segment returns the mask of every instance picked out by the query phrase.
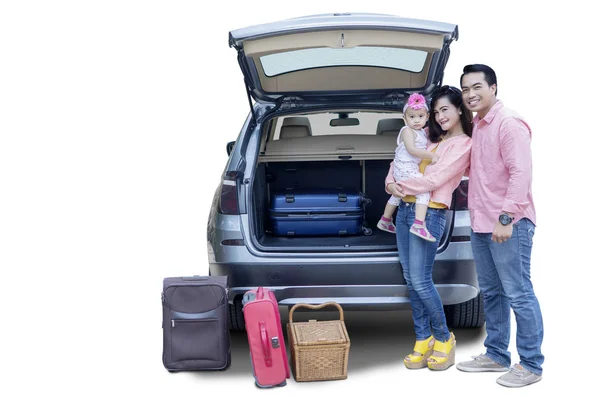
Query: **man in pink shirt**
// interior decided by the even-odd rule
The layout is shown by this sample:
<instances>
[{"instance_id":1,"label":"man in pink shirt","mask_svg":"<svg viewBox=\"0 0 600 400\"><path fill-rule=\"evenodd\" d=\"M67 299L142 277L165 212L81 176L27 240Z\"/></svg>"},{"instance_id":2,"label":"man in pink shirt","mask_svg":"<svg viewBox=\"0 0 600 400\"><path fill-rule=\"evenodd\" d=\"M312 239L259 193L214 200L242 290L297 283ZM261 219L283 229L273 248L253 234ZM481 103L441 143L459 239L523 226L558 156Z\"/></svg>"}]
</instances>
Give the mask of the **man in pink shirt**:
<instances>
[{"instance_id":1,"label":"man in pink shirt","mask_svg":"<svg viewBox=\"0 0 600 400\"><path fill-rule=\"evenodd\" d=\"M530 259L536 220L531 188L532 164L530 143L532 131L520 115L505 107L497 97L497 84L495 71L485 64L465 65L461 79L464 104L475 113L472 141L468 202L472 228L471 240L480 289L483 295L487 337L484 343L487 352L475 357L470 361L458 363L457 369L468 372L499 371L509 371L497 379L497 383L511 387L521 387L541 380L544 357L541 352L543 325L541 310L530 279ZM517 344L520 362L511 367L511 356L509 351L511 307L515 315Z\"/></svg>"}]
</instances>

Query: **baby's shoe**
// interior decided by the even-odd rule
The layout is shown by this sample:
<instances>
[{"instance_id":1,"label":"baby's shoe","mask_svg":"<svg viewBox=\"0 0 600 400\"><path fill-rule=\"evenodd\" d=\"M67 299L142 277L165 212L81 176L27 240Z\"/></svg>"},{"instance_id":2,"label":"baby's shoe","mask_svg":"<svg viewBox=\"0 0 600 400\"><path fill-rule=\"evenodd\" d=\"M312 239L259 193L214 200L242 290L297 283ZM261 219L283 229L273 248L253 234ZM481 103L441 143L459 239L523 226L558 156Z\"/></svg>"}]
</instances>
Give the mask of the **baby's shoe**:
<instances>
[{"instance_id":1,"label":"baby's shoe","mask_svg":"<svg viewBox=\"0 0 600 400\"><path fill-rule=\"evenodd\" d=\"M396 228L392 221L392 220L382 216L378 223L377 224L377 228L384 231L391 233L396 233Z\"/></svg>"},{"instance_id":2,"label":"baby's shoe","mask_svg":"<svg viewBox=\"0 0 600 400\"><path fill-rule=\"evenodd\" d=\"M410 233L411 233L424 239L431 242L436 242L436 238L432 235L431 234L424 225L417 224L413 224L410 229Z\"/></svg>"}]
</instances>

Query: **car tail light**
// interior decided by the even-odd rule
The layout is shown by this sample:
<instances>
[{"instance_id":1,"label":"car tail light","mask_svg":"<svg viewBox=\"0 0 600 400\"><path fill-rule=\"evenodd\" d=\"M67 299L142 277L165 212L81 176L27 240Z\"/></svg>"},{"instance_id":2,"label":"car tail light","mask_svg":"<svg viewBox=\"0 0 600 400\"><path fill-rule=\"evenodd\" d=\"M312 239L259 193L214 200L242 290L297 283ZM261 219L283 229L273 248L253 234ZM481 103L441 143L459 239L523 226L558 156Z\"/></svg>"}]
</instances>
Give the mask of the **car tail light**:
<instances>
[{"instance_id":1,"label":"car tail light","mask_svg":"<svg viewBox=\"0 0 600 400\"><path fill-rule=\"evenodd\" d=\"M466 210L468 209L468 193L469 179L463 179L455 191L454 204L453 210L457 211Z\"/></svg>"},{"instance_id":2,"label":"car tail light","mask_svg":"<svg viewBox=\"0 0 600 400\"><path fill-rule=\"evenodd\" d=\"M219 206L219 212L222 214L231 215L235 215L239 214L238 197L238 184L241 174L236 171L230 171L225 174L221 183Z\"/></svg>"}]
</instances>

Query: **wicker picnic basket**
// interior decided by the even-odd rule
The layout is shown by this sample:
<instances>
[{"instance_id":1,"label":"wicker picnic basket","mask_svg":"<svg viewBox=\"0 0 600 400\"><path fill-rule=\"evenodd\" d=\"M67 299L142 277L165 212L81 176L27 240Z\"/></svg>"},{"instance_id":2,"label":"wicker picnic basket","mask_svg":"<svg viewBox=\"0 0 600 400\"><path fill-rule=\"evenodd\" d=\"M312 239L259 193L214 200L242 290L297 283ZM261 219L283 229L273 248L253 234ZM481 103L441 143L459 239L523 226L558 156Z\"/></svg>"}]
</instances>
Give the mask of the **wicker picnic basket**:
<instances>
[{"instance_id":1,"label":"wicker picnic basket","mask_svg":"<svg viewBox=\"0 0 600 400\"><path fill-rule=\"evenodd\" d=\"M289 320L287 325L288 339L290 346L292 370L296 381L302 382L346 379L350 344L350 340L345 326L343 310L337 302L327 302L319 305L312 305L301 303L294 305L289 312ZM293 322L294 311L300 307L312 309L320 309L327 306L335 306L339 310L340 320L321 321L311 320L307 322Z\"/></svg>"}]
</instances>

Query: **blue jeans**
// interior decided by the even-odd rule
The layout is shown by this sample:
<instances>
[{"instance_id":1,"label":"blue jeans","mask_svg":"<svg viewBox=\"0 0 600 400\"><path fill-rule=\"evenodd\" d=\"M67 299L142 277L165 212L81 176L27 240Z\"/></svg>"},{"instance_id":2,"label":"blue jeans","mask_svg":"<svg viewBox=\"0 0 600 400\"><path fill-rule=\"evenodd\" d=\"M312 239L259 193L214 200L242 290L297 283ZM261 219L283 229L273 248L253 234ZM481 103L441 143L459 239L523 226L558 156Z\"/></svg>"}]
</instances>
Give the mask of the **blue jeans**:
<instances>
[{"instance_id":1,"label":"blue jeans","mask_svg":"<svg viewBox=\"0 0 600 400\"><path fill-rule=\"evenodd\" d=\"M540 351L543 337L543 324L541 310L530 279L530 261L535 225L526 217L513 224L513 233L510 239L502 244L491 241L492 233L471 233L471 240L480 289L483 296L487 336L484 343L489 358L506 367L511 366L511 355L508 349L511 332L510 325L511 318L510 309L514 311L517 328L516 333L516 343L521 365L531 372L541 375L544 357Z\"/></svg>"},{"instance_id":2,"label":"blue jeans","mask_svg":"<svg viewBox=\"0 0 600 400\"><path fill-rule=\"evenodd\" d=\"M432 271L439 241L443 234L446 222L446 209L428 209L425 222L428 230L436 238L436 242L429 242L409 232L415 218L415 204L401 201L397 211L396 224L397 245L404 278L406 279L411 304L416 340L424 340L433 334L436 340L446 342L451 336L447 326L442 302L438 292L433 283Z\"/></svg>"}]
</instances>

